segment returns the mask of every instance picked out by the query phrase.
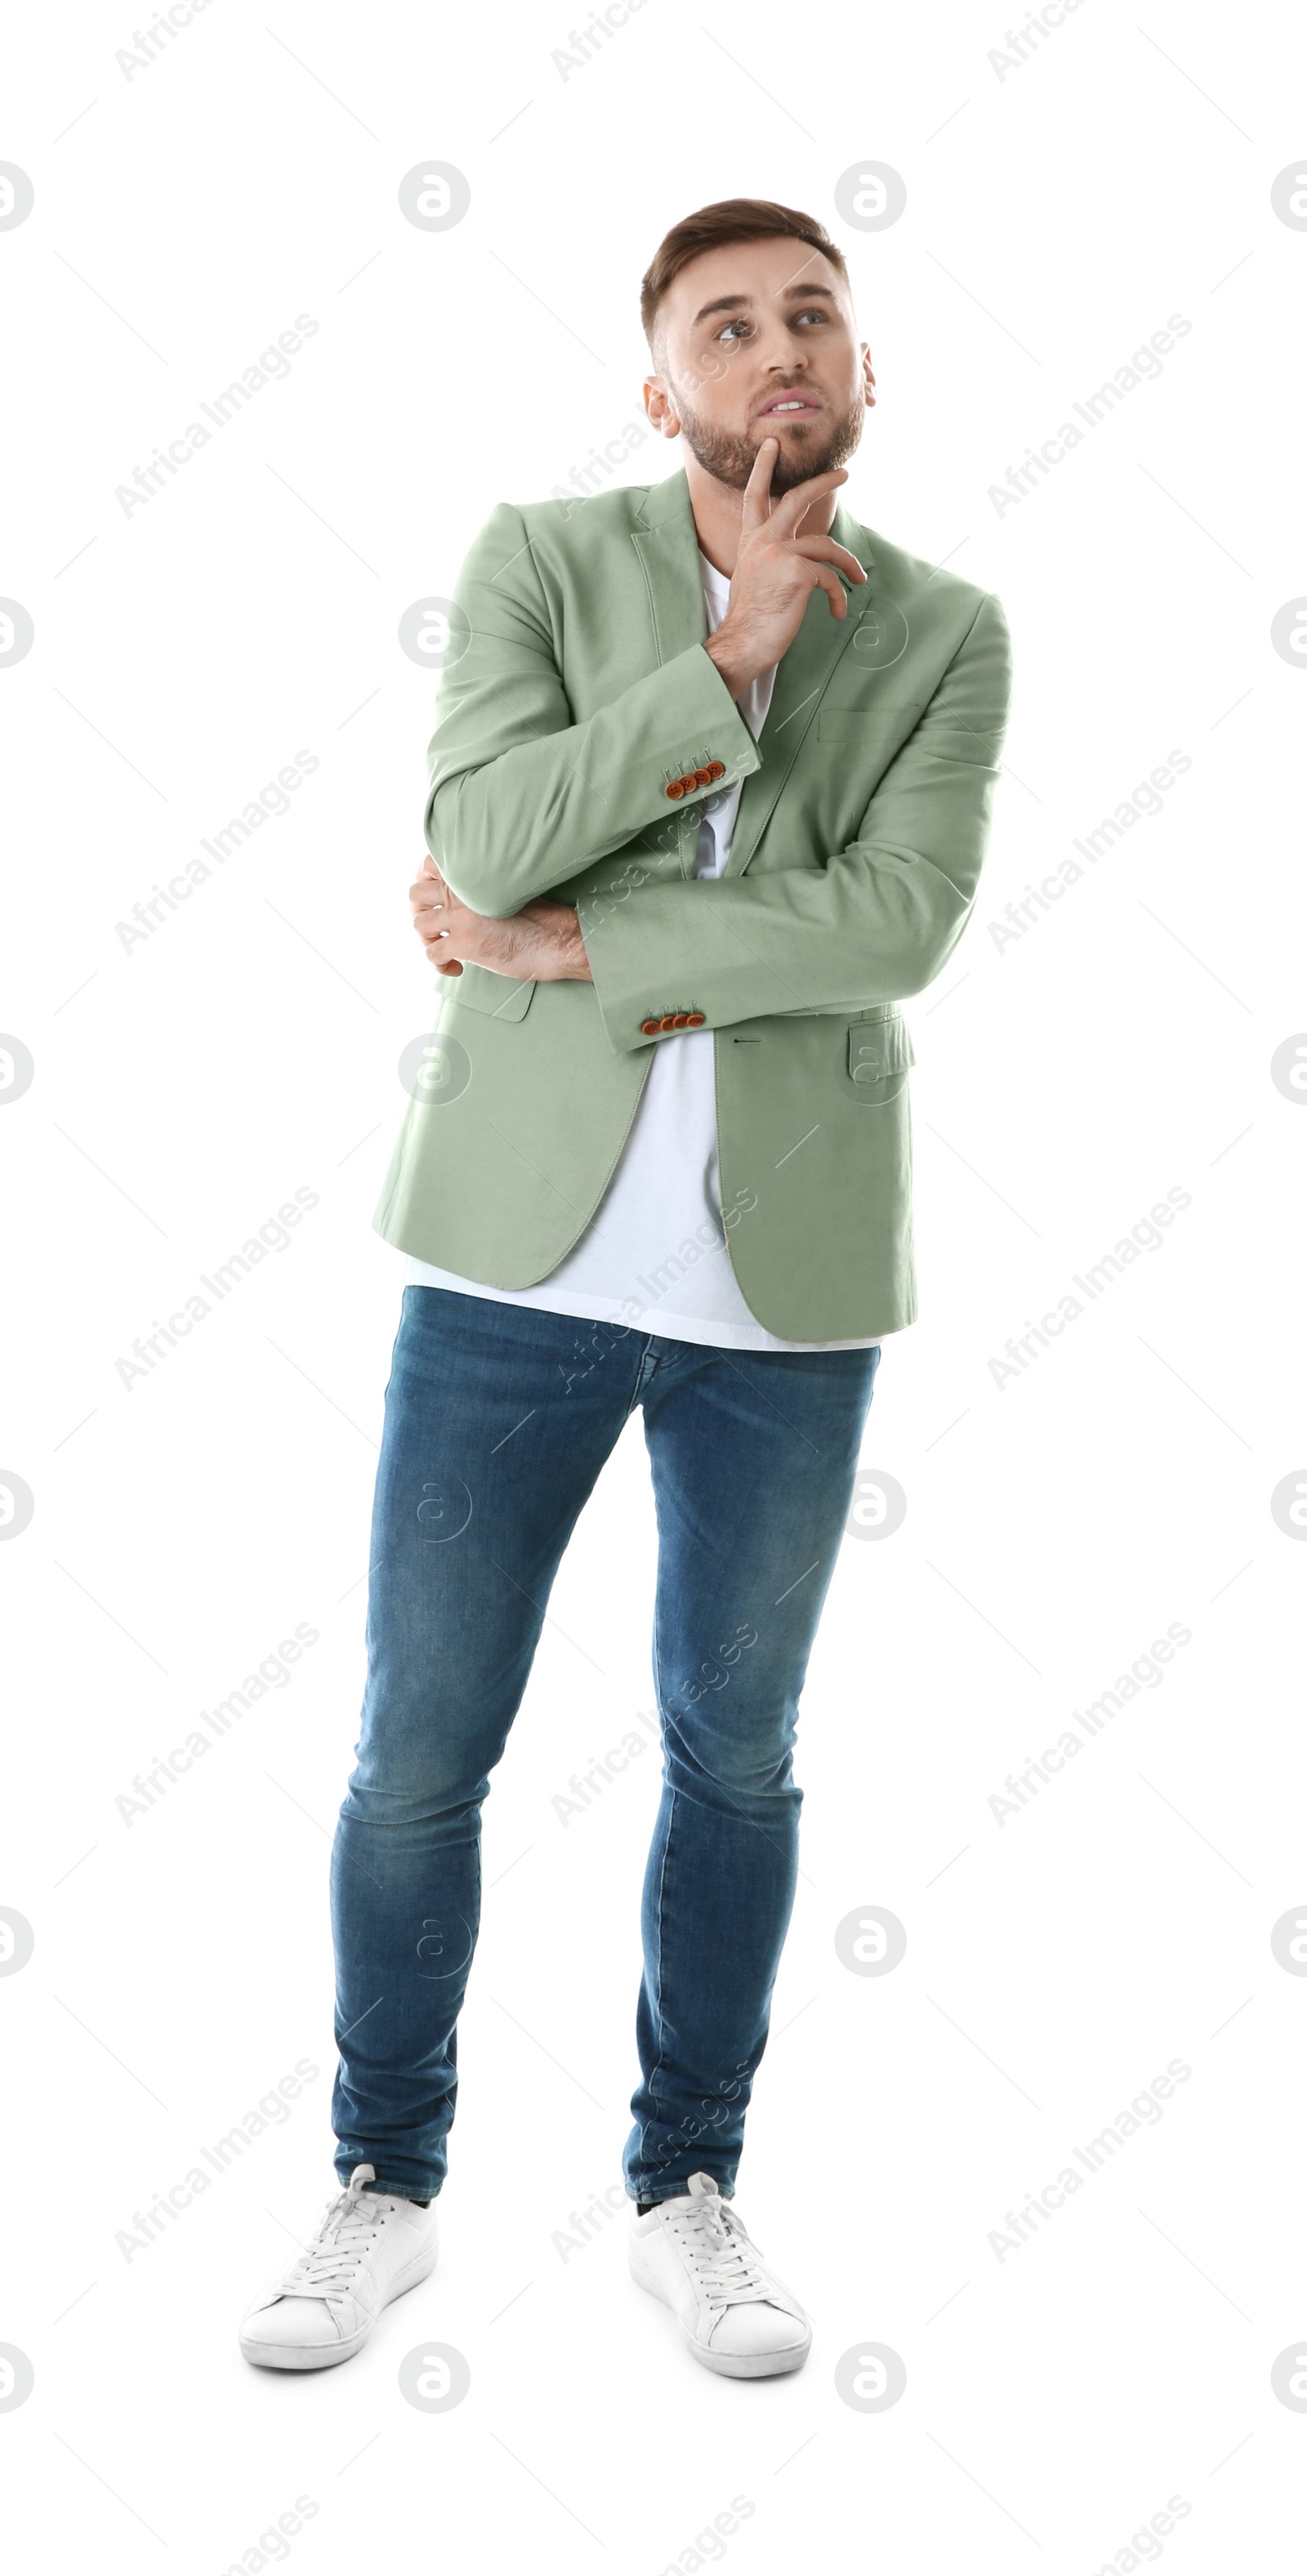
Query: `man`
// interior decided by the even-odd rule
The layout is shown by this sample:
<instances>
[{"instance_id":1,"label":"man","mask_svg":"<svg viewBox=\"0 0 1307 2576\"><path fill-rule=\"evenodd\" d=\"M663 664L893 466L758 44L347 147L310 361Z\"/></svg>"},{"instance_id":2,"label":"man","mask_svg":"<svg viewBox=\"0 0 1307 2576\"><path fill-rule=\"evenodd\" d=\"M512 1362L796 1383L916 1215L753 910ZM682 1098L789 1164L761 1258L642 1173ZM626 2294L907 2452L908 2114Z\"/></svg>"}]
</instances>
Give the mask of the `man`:
<instances>
[{"instance_id":1,"label":"man","mask_svg":"<svg viewBox=\"0 0 1307 2576\"><path fill-rule=\"evenodd\" d=\"M358 2351L383 2305L430 2272L456 2092L456 2027L479 1925L479 1812L520 1702L564 1545L634 1406L642 1406L660 1531L654 1654L665 1780L644 1884L634 2124L624 2152L634 2278L670 2306L696 2360L725 2375L765 2377L803 2364L812 2328L797 2298L770 2272L732 2203L743 2129L794 1893L800 1792L791 1775L798 1696L848 1510L882 1338L915 1320L905 997L922 991L951 956L975 899L1009 697L1008 631L996 599L887 543L836 504L875 389L841 254L813 219L777 204L736 199L676 225L644 278L648 419L687 448L683 471L649 487L493 511L462 569L441 681L415 925L443 981L440 1013L374 1222L409 1258L374 1503L363 1730L333 1852L339 2193L302 2258L256 2299L240 2335L248 2359L277 2368L320 2368Z\"/></svg>"}]
</instances>

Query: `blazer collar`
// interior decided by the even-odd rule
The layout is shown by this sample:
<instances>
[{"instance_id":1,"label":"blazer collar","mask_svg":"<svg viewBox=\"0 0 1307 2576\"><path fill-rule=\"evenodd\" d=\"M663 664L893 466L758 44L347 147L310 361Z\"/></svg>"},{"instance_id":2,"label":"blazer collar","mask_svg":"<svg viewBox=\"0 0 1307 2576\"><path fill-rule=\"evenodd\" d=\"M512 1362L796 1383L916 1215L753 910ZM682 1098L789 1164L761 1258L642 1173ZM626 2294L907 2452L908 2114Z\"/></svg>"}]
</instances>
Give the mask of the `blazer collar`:
<instances>
[{"instance_id":1,"label":"blazer collar","mask_svg":"<svg viewBox=\"0 0 1307 2576\"><path fill-rule=\"evenodd\" d=\"M823 590L814 590L798 632L777 668L769 713L758 739L761 766L744 780L725 876L737 876L748 866L830 680L877 588L870 532L837 505L831 534L861 563L869 578L865 586L841 582L850 600L850 614L838 621ZM697 538L686 475L683 468L648 490L631 536L646 572L658 661L662 665L707 639L708 629Z\"/></svg>"}]
</instances>

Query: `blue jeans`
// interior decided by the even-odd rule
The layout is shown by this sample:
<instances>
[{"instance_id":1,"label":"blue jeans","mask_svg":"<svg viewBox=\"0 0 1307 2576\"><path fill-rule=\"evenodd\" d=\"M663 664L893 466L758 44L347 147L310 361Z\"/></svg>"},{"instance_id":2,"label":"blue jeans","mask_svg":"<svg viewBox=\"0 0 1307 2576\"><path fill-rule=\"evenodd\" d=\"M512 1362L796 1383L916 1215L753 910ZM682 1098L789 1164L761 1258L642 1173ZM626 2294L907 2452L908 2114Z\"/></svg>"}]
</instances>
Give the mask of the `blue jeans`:
<instances>
[{"instance_id":1,"label":"blue jeans","mask_svg":"<svg viewBox=\"0 0 1307 2576\"><path fill-rule=\"evenodd\" d=\"M647 2201L685 2191L690 2173L705 2169L730 2197L795 1889L801 1792L791 1776L798 1696L849 1507L880 1348L830 1353L728 1352L425 1286L408 1285L394 1349L374 1503L363 1725L331 1859L340 2066L332 2099L339 2176L370 2161L378 2188L424 2198L440 2192L457 2092L456 2029L480 1922L480 1811L527 1683L552 1583L571 1531L634 1406L642 1406L659 1529L653 1665L665 1769L641 1902L644 1967L635 2022L641 2076L623 2162L627 2194Z\"/></svg>"}]
</instances>

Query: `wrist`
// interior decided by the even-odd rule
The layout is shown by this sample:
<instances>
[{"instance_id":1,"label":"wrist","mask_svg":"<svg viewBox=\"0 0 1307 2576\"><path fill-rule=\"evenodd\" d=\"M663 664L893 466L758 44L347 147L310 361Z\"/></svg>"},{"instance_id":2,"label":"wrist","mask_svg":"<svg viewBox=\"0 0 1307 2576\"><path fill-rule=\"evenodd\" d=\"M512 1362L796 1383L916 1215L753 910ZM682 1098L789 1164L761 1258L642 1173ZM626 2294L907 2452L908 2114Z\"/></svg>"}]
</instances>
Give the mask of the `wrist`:
<instances>
[{"instance_id":1,"label":"wrist","mask_svg":"<svg viewBox=\"0 0 1307 2576\"><path fill-rule=\"evenodd\" d=\"M703 648L718 671L733 698L738 700L756 677L763 666L756 658L750 658L735 636L728 632L728 621L724 621L716 634L706 640Z\"/></svg>"},{"instance_id":2,"label":"wrist","mask_svg":"<svg viewBox=\"0 0 1307 2576\"><path fill-rule=\"evenodd\" d=\"M560 927L559 937L561 977L572 980L592 980L591 970L580 928L579 914L575 906L562 907L567 917Z\"/></svg>"},{"instance_id":3,"label":"wrist","mask_svg":"<svg viewBox=\"0 0 1307 2576\"><path fill-rule=\"evenodd\" d=\"M590 984L590 959L585 954L585 941L580 933L580 917L574 904L552 904L551 910L558 918L549 923L549 961L552 965L552 980L564 984Z\"/></svg>"}]
</instances>

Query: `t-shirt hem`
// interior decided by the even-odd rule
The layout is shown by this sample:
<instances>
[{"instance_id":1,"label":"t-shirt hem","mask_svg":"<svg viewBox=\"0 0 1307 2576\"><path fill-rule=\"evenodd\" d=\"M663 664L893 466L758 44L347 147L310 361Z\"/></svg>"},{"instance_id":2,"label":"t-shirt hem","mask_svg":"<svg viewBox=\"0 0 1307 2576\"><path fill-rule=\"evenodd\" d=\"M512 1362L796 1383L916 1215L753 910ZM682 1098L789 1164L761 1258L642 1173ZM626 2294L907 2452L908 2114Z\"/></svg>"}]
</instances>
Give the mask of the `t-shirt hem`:
<instances>
[{"instance_id":1,"label":"t-shirt hem","mask_svg":"<svg viewBox=\"0 0 1307 2576\"><path fill-rule=\"evenodd\" d=\"M730 1321L683 1315L645 1306L633 1314L630 1310L638 1301L594 1298L557 1290L550 1295L499 1289L453 1274L410 1255L406 1257L406 1284L431 1286L603 1325L612 1330L628 1329L671 1341L743 1351L821 1352L875 1348L884 1334L810 1342L790 1341L772 1334L760 1322L750 1327Z\"/></svg>"}]
</instances>

